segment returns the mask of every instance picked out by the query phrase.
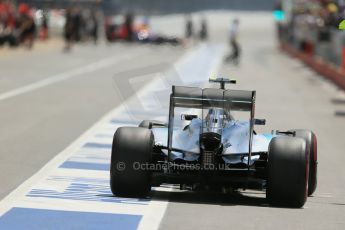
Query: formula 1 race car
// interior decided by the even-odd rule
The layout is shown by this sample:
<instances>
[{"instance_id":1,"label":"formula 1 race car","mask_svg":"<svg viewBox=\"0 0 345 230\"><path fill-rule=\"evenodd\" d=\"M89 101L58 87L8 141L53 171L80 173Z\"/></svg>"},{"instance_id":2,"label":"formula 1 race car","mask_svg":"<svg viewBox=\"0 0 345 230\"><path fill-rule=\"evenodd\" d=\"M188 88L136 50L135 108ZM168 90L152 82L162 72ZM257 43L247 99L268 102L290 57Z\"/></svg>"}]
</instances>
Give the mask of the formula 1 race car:
<instances>
[{"instance_id":1,"label":"formula 1 race car","mask_svg":"<svg viewBox=\"0 0 345 230\"><path fill-rule=\"evenodd\" d=\"M177 37L165 35L160 33L156 33L150 28L148 24L144 23L137 23L132 26L132 34L130 35L127 27L124 21L123 23L120 18L116 17L108 17L106 21L105 26L106 37L109 43L110 42L129 40L133 42L138 42L148 44L154 44L158 45L167 44L173 45L175 46L183 44L183 40Z\"/></svg>"},{"instance_id":2,"label":"formula 1 race car","mask_svg":"<svg viewBox=\"0 0 345 230\"><path fill-rule=\"evenodd\" d=\"M224 85L237 81L221 78L210 80L220 84L220 88L201 88L173 86L170 98L169 120L167 124L163 122L146 120L140 123L139 127L122 127L117 129L114 136L112 148L110 176L110 182L112 193L117 196L132 197L147 197L152 187L159 186L164 183L180 184L181 189L190 188L211 188L224 190L253 189L266 191L266 197L271 205L295 207L301 207L305 204L307 197L315 191L317 183L317 147L316 136L312 131L304 130L274 131L268 134L257 134L254 129L254 125L265 125L266 121L262 119L254 119L256 91L226 90ZM249 120L236 120L233 115L236 111L247 111L250 115ZM189 114L181 114L181 119L175 119L176 110L183 110ZM179 121L181 128L174 127ZM195 115L197 111L201 112L201 116Z\"/></svg>"}]
</instances>

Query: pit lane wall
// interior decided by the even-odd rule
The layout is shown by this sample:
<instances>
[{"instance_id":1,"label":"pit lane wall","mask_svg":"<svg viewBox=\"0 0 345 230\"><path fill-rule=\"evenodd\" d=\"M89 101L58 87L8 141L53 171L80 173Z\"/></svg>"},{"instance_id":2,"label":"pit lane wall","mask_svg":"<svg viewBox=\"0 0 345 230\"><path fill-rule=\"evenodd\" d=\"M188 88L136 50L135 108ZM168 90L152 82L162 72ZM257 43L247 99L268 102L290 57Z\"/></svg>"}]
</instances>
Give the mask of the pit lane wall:
<instances>
[{"instance_id":1,"label":"pit lane wall","mask_svg":"<svg viewBox=\"0 0 345 230\"><path fill-rule=\"evenodd\" d=\"M280 49L293 57L297 58L313 69L319 74L332 81L338 86L344 90L345 90L345 31L341 31L336 29L331 29L327 31L307 30L309 31L299 31L296 28L292 29L285 25L277 24L277 32Z\"/></svg>"}]
</instances>

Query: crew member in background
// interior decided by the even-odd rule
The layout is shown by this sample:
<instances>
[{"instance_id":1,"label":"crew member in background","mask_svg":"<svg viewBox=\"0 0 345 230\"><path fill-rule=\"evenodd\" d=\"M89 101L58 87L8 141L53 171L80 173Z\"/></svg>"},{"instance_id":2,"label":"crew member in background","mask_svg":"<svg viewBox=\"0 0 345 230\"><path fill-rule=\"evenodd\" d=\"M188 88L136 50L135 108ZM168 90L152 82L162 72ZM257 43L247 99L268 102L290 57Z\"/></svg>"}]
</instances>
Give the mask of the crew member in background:
<instances>
[{"instance_id":1,"label":"crew member in background","mask_svg":"<svg viewBox=\"0 0 345 230\"><path fill-rule=\"evenodd\" d=\"M208 38L208 29L207 22L205 17L204 16L201 20L201 26L199 36L201 41L202 40L207 40Z\"/></svg>"},{"instance_id":2,"label":"crew member in background","mask_svg":"<svg viewBox=\"0 0 345 230\"><path fill-rule=\"evenodd\" d=\"M231 53L226 57L226 61L228 62L232 62L237 65L239 64L240 54L241 54L241 50L240 46L238 42L239 24L239 20L235 18L231 24L229 32L229 38L231 49Z\"/></svg>"},{"instance_id":3,"label":"crew member in background","mask_svg":"<svg viewBox=\"0 0 345 230\"><path fill-rule=\"evenodd\" d=\"M18 25L19 25L20 42L25 46L30 49L33 47L36 31L36 24L35 24L33 16L31 14L29 6L26 4L20 4L19 7L19 21Z\"/></svg>"},{"instance_id":4,"label":"crew member in background","mask_svg":"<svg viewBox=\"0 0 345 230\"><path fill-rule=\"evenodd\" d=\"M134 34L133 27L134 17L132 13L130 12L128 12L125 17L125 22L124 24L126 36L126 40L130 42L132 42L134 38Z\"/></svg>"},{"instance_id":5,"label":"crew member in background","mask_svg":"<svg viewBox=\"0 0 345 230\"><path fill-rule=\"evenodd\" d=\"M65 44L64 51L67 52L71 50L74 39L75 30L73 14L73 10L72 8L68 8L66 11L65 18L64 32Z\"/></svg>"},{"instance_id":6,"label":"crew member in background","mask_svg":"<svg viewBox=\"0 0 345 230\"><path fill-rule=\"evenodd\" d=\"M43 10L42 18L42 22L39 34L39 36L41 40L45 40L48 39L49 34L48 23L48 14L46 10L44 12Z\"/></svg>"},{"instance_id":7,"label":"crew member in background","mask_svg":"<svg viewBox=\"0 0 345 230\"><path fill-rule=\"evenodd\" d=\"M191 15L188 15L186 18L186 38L188 39L192 39L194 35L194 30L193 23Z\"/></svg>"},{"instance_id":8,"label":"crew member in background","mask_svg":"<svg viewBox=\"0 0 345 230\"><path fill-rule=\"evenodd\" d=\"M16 30L16 15L15 8L13 4L9 2L1 2L0 0L0 46L4 45L8 43L10 47L18 46L18 42Z\"/></svg>"},{"instance_id":9,"label":"crew member in background","mask_svg":"<svg viewBox=\"0 0 345 230\"><path fill-rule=\"evenodd\" d=\"M98 27L99 29L98 20L98 14L94 11L92 11L91 16L91 28L90 35L93 40L94 44L97 44L98 38Z\"/></svg>"}]
</instances>

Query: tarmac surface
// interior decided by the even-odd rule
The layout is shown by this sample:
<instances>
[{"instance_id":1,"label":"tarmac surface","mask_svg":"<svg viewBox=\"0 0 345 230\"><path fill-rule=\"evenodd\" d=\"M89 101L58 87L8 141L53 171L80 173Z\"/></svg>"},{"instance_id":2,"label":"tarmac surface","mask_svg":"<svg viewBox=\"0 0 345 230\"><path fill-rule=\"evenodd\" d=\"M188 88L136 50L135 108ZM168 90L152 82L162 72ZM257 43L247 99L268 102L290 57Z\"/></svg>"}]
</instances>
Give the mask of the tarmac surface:
<instances>
[{"instance_id":1,"label":"tarmac surface","mask_svg":"<svg viewBox=\"0 0 345 230\"><path fill-rule=\"evenodd\" d=\"M147 76L172 69L177 71L166 75L170 82L197 85L207 85L205 77L199 79L192 74L202 68L198 63L208 62L212 55L222 60L227 51L227 29L231 18L238 16L241 20L241 28L240 39L243 55L239 66L228 63L219 62L206 69L218 75L237 79L238 85L229 87L236 89L251 89L257 90L256 117L267 119L266 127L262 127L257 131L283 130L299 128L314 130L318 138L319 181L315 195L309 197L304 209L275 208L269 207L262 192L246 191L234 194L226 194L180 191L176 189L160 190L152 192L152 201L168 203L166 209L158 209L163 211L159 229L227 229L231 228L250 229L343 229L345 224L345 172L344 166L345 96L344 92L296 60L292 59L280 51L275 40L274 24L269 13L221 12L209 14L209 24L212 36L209 43L189 45L187 49L162 46L131 45L124 43L112 45L79 45L69 54L62 53L62 43L48 48L0 56L0 120L2 127L0 134L1 151L0 156L0 199L2 199L45 165L109 111L124 104L140 91L151 92L145 86L153 81ZM159 28L163 31L181 33L183 22L175 16L156 18L156 26L169 22L170 28ZM181 71L175 64L180 60L195 58L199 62L188 62ZM167 113L151 109L142 113L148 116L162 116ZM127 107L140 111L139 102L127 103ZM191 76L177 76L182 72ZM167 108L168 102L160 108ZM131 87L127 91L128 83Z\"/></svg>"},{"instance_id":2,"label":"tarmac surface","mask_svg":"<svg viewBox=\"0 0 345 230\"><path fill-rule=\"evenodd\" d=\"M266 118L266 127L258 127L259 131L270 132L270 130L309 129L316 133L318 140L318 187L314 195L309 198L303 209L273 208L268 206L263 192L249 191L233 195L173 192L168 195L164 193L160 193L156 196L169 197L169 204L161 225L161 229L194 229L325 229L343 229L345 225L345 183L345 173L343 165L345 158L344 150L345 146L345 96L343 91L308 68L299 61L292 59L287 55L279 50L274 37L274 24L269 22L269 17L261 16L252 27L249 22L251 18L244 18L240 37L243 53L243 57L238 67L227 64L222 65L219 71L219 76L227 76L237 79L237 85L229 88L238 89L257 90L256 107L256 118Z\"/></svg>"},{"instance_id":3,"label":"tarmac surface","mask_svg":"<svg viewBox=\"0 0 345 230\"><path fill-rule=\"evenodd\" d=\"M1 164L0 171L0 198L2 198L40 168L99 119L103 115L118 105L130 95L118 94L116 87L116 78L121 77L121 73L125 73L138 69L144 71L152 66L159 71L163 70L185 52L183 49L174 49L170 47L149 47L125 44L103 45L98 46L88 45L77 47L71 54L62 53L62 47L58 47L48 52L28 51L24 54L8 57L0 57L0 67L1 71L0 86L0 117L2 128L0 135L0 143L1 147L0 160ZM15 92L14 97L7 92ZM164 62L160 59L164 55ZM28 91L27 86L31 86Z\"/></svg>"}]
</instances>

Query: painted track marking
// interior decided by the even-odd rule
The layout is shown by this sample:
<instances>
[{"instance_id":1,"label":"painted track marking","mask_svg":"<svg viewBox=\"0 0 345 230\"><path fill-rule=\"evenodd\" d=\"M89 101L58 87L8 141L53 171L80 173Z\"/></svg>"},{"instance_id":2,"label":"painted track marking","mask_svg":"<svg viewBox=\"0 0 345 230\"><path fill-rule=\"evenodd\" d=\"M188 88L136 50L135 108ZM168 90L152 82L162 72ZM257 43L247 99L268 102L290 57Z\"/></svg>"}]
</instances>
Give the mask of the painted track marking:
<instances>
[{"instance_id":1,"label":"painted track marking","mask_svg":"<svg viewBox=\"0 0 345 230\"><path fill-rule=\"evenodd\" d=\"M72 229L80 221L89 216L93 221L89 222L87 228L96 229L107 229L115 225L123 229L158 229L160 222L164 215L168 202L151 199L129 199L112 197L108 184L109 178L109 172L97 167L101 164L109 166L110 148L113 133L118 127L138 124L141 112L153 115L156 108L160 106L151 101L145 111L137 110L140 100L147 100L158 89L162 92L162 86L166 86L164 93L170 94L170 81L176 80L176 76L162 76L154 79L135 95L127 100L120 106L105 116L76 141L53 159L37 173L25 182L0 202L0 228L22 229L28 221L33 230L40 221L45 221L45 215L55 217L60 220L59 227L50 220L45 223L44 229ZM182 76L191 76L189 65L204 67L203 75L195 75L197 81L204 83L220 62L223 48L219 46L208 46L204 45L193 51L191 58L184 58L174 66ZM193 78L186 79L179 79L179 84L188 83ZM28 214L30 218L30 213L38 218L22 219ZM169 191L173 188L157 188L157 190ZM68 168L65 164L74 162ZM111 218L110 225L104 225ZM151 116L152 120L159 118Z\"/></svg>"},{"instance_id":2,"label":"painted track marking","mask_svg":"<svg viewBox=\"0 0 345 230\"><path fill-rule=\"evenodd\" d=\"M79 67L73 69L68 71L51 76L39 81L8 91L0 94L0 101L8 99L27 93L40 89L53 84L67 80L73 77L79 76L85 74L91 73L103 68L108 67L117 63L133 58L134 55L125 54L120 57L116 56L105 58L96 62L92 63ZM135 55L136 56L141 53L142 52L136 52Z\"/></svg>"}]
</instances>

